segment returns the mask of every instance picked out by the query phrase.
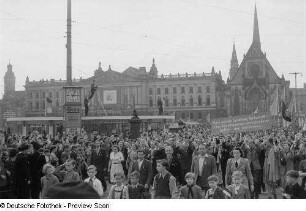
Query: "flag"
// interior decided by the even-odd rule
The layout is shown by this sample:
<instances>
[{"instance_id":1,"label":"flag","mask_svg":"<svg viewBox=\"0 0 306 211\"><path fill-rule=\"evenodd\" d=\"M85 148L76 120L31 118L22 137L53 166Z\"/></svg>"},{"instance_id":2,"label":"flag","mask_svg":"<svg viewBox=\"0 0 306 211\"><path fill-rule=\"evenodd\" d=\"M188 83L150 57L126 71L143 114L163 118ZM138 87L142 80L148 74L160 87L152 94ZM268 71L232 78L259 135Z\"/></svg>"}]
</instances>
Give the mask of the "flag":
<instances>
[{"instance_id":1,"label":"flag","mask_svg":"<svg viewBox=\"0 0 306 211\"><path fill-rule=\"evenodd\" d=\"M286 102L282 102L282 115L283 119L287 121L287 122L291 122L292 120L292 119L288 114L287 107L285 103Z\"/></svg>"},{"instance_id":2,"label":"flag","mask_svg":"<svg viewBox=\"0 0 306 211\"><path fill-rule=\"evenodd\" d=\"M211 121L210 115L210 111L207 116L206 121L209 122Z\"/></svg>"},{"instance_id":3,"label":"flag","mask_svg":"<svg viewBox=\"0 0 306 211\"><path fill-rule=\"evenodd\" d=\"M254 114L257 114L259 109L258 110L258 105L256 109L254 112Z\"/></svg>"},{"instance_id":4,"label":"flag","mask_svg":"<svg viewBox=\"0 0 306 211\"><path fill-rule=\"evenodd\" d=\"M278 114L278 107L279 103L278 100L279 102L278 93L278 87L276 87L274 92L273 101L271 105L270 104L270 108L269 111L270 109L270 114L273 116L277 116Z\"/></svg>"},{"instance_id":5,"label":"flag","mask_svg":"<svg viewBox=\"0 0 306 211\"><path fill-rule=\"evenodd\" d=\"M45 113L47 114L48 113L52 113L52 99L51 99L48 97L46 97L46 104Z\"/></svg>"}]
</instances>

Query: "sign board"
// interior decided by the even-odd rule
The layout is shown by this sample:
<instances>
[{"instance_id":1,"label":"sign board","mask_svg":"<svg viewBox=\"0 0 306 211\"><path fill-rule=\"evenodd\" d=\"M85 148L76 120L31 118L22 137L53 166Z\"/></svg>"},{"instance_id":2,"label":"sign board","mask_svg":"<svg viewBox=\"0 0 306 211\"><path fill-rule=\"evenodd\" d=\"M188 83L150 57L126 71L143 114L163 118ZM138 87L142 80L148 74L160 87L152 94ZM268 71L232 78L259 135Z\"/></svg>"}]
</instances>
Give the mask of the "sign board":
<instances>
[{"instance_id":1,"label":"sign board","mask_svg":"<svg viewBox=\"0 0 306 211\"><path fill-rule=\"evenodd\" d=\"M226 118L223 118L213 119L211 124L212 130L212 134L221 134L219 133L225 134L230 133L249 132L254 131L271 129L272 126L272 122L270 114L264 113L259 113L255 114L245 115L234 116Z\"/></svg>"},{"instance_id":2,"label":"sign board","mask_svg":"<svg viewBox=\"0 0 306 211\"><path fill-rule=\"evenodd\" d=\"M115 90L104 90L103 93L103 104L107 105L110 104L117 104L117 91Z\"/></svg>"},{"instance_id":3,"label":"sign board","mask_svg":"<svg viewBox=\"0 0 306 211\"><path fill-rule=\"evenodd\" d=\"M81 125L81 106L73 105L66 105L65 108L65 123L66 127L71 128L79 128Z\"/></svg>"}]
</instances>

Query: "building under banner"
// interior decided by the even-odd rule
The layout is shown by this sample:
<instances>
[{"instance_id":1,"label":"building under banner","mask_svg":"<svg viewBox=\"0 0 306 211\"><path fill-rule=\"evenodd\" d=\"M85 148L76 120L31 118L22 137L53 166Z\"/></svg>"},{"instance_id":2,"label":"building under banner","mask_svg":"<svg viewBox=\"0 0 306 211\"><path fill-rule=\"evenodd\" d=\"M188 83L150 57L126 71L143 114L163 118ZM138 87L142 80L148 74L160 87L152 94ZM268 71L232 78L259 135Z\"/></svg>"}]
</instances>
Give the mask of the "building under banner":
<instances>
[{"instance_id":1,"label":"building under banner","mask_svg":"<svg viewBox=\"0 0 306 211\"><path fill-rule=\"evenodd\" d=\"M25 136L30 132L36 131L39 133L45 133L51 135L53 138L57 133L58 127L64 123L63 117L20 117L18 118L8 118L7 120L8 126L13 134L17 134ZM132 116L97 116L95 117L91 116L86 117L81 117L81 127L87 132L95 132L99 134L104 134L108 135L116 133L116 134L129 132L130 126L129 121ZM175 121L175 116L168 116L162 115L160 116L139 116L141 123L140 130L143 131L164 129L169 127L169 125Z\"/></svg>"}]
</instances>

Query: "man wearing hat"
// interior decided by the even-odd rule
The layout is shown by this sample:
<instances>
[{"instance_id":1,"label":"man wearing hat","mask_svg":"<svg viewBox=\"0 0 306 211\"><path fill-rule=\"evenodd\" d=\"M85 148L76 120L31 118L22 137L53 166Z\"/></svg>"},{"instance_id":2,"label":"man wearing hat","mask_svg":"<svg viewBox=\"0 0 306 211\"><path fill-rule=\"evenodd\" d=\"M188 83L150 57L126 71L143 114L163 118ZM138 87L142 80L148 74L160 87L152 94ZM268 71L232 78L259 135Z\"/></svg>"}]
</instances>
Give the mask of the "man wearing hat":
<instances>
[{"instance_id":1,"label":"man wearing hat","mask_svg":"<svg viewBox=\"0 0 306 211\"><path fill-rule=\"evenodd\" d=\"M31 189L30 184L31 186L31 181L30 166L28 158L30 153L32 149L31 148L32 146L26 143L24 143L18 148L19 152L16 158L16 163L15 167L16 171L16 178L17 198L20 199L30 199L31 197Z\"/></svg>"}]
</instances>

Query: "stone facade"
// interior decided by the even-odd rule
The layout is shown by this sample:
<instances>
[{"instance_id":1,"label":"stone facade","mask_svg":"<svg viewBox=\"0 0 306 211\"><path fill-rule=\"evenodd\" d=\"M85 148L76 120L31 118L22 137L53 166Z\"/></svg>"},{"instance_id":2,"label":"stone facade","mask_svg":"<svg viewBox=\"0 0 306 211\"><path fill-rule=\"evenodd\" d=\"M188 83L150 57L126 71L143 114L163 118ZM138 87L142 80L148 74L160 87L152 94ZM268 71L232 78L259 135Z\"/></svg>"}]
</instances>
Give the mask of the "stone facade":
<instances>
[{"instance_id":1,"label":"stone facade","mask_svg":"<svg viewBox=\"0 0 306 211\"><path fill-rule=\"evenodd\" d=\"M113 70L109 66L108 70L103 71L100 64L92 77L85 79L74 80L73 85L79 86L83 87L81 95L83 103L84 98L89 96L93 80L98 87L97 92L91 100L89 107L89 116L105 115L105 111L109 115L131 115L133 109L137 109L138 115L157 115L158 111L157 102L159 98L163 101L164 115L175 114L177 119L181 118L186 120L197 121L205 121L209 118L225 115L223 96L224 96L225 85L220 72L216 73L213 67L210 73L193 74L159 75L154 58L152 65L148 73L145 67L136 68L130 67L121 73ZM64 99L62 87L66 85L66 81L57 80L39 81L30 81L28 77L25 84L26 96L26 116L41 116L45 114L46 102L46 96L52 100L52 114L46 114L53 116L61 116ZM114 102L108 102L105 95L112 95Z\"/></svg>"},{"instance_id":2,"label":"stone facade","mask_svg":"<svg viewBox=\"0 0 306 211\"><path fill-rule=\"evenodd\" d=\"M274 100L279 101L275 104L279 105L281 100L287 98L289 91L289 81L285 81L284 77L279 77L269 62L266 55L267 54L262 52L259 31L256 6L255 6L253 37L253 41L248 51L244 56L243 60L239 66L236 54L235 45L233 49L230 72L230 76L227 82L226 101L227 113L230 115L235 115L248 114L256 112L269 112Z\"/></svg>"}]
</instances>

